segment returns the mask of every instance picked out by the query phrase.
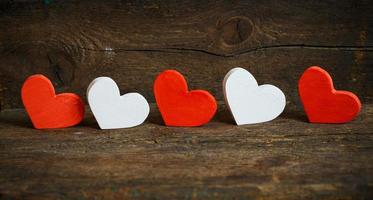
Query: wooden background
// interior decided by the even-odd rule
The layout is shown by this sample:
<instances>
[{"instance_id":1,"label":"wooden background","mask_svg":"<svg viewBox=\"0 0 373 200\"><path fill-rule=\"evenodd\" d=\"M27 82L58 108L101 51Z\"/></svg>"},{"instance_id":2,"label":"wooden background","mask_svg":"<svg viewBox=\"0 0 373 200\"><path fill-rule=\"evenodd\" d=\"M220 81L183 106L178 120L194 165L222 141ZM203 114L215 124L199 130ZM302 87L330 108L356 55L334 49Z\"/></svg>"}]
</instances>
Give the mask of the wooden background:
<instances>
[{"instance_id":1,"label":"wooden background","mask_svg":"<svg viewBox=\"0 0 373 200\"><path fill-rule=\"evenodd\" d=\"M153 0L121 1L107 0L0 0L0 199L244 199L373 199L373 0L271 0L213 1L193 0L187 1ZM58 92L73 91L84 97L87 86L96 76L110 76L116 81L123 92L137 91L153 102L152 84L157 74L168 68L177 69L185 75L191 88L209 90L219 101L218 113L211 122L202 127L187 128L165 127L154 103L151 104L150 116L143 125L129 129L101 130L89 110L83 122L77 126L65 129L34 130L27 115L21 108L20 89L25 78L36 73L43 73L52 80ZM284 113L274 121L253 125L235 126L222 100L222 80L230 68L241 66L252 72L260 84L267 83L275 84L285 92L288 103ZM363 109L358 118L350 123L339 125L309 124L301 108L297 92L297 82L302 72L310 65L321 65L332 74L337 88L354 91L363 102Z\"/></svg>"},{"instance_id":2,"label":"wooden background","mask_svg":"<svg viewBox=\"0 0 373 200\"><path fill-rule=\"evenodd\" d=\"M123 92L137 91L144 95L150 102L154 102L152 85L156 75L165 69L177 69L185 75L191 88L205 89L211 92L218 100L222 100L222 79L229 69L238 66L244 67L254 74L260 84L267 83L275 84L285 92L289 104L300 106L297 90L297 81L301 74L310 65L321 65L333 75L336 87L355 92L365 104L373 101L373 3L369 0L350 0L298 1L285 0L235 1L178 1L164 0L160 1L68 0L2 0L0 4L0 109L23 107L20 100L20 87L27 76L37 73L43 73L51 79L59 91L69 91L76 92L85 98L85 92L90 81L99 76L110 76L116 81Z\"/></svg>"}]
</instances>

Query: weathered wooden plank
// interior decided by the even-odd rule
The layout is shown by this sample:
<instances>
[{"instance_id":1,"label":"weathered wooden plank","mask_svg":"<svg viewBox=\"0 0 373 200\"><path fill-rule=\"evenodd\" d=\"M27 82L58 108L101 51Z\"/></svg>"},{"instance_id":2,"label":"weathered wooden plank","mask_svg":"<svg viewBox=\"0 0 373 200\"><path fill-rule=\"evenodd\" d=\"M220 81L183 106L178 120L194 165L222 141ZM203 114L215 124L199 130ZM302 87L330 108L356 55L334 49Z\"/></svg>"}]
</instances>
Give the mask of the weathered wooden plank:
<instances>
[{"instance_id":1,"label":"weathered wooden plank","mask_svg":"<svg viewBox=\"0 0 373 200\"><path fill-rule=\"evenodd\" d=\"M372 87L372 62L373 38L368 36L373 29L373 5L368 1L354 1L350 0L317 2L313 1L287 1L263 0L261 1L137 1L53 1L44 4L40 1L5 1L1 3L0 28L0 103L2 108L20 107L19 90L24 79L29 75L35 73L43 73L50 77L56 85L59 91L66 90L75 91L83 95L88 84L93 78L103 75L113 76L120 85L123 92L137 90L144 94L150 101L154 101L151 88L152 82L157 73L166 68L175 68L185 73L192 86L205 88L222 100L221 84L222 78L230 67L241 66L250 69L262 83L272 82L283 88L288 95L289 103L299 105L295 84L302 70L311 65L323 65L334 74L337 86L354 91L366 102L371 102L373 94Z\"/></svg>"},{"instance_id":2,"label":"weathered wooden plank","mask_svg":"<svg viewBox=\"0 0 373 200\"><path fill-rule=\"evenodd\" d=\"M356 52L346 51L337 51L306 49L299 49L269 50L246 54L231 58L225 58L214 56L207 56L203 53L189 52L170 52L166 53L150 52L143 53L133 52L87 52L88 58L91 62L74 65L63 65L69 62L60 57L53 66L49 64L46 58L38 60L40 67L35 69L29 65L13 64L15 60L4 57L1 61L15 67L3 69L3 81L7 81L3 85L3 107L16 106L20 105L19 93L22 82L29 74L47 72L47 76L52 78L57 87L58 91L73 91L85 97L86 89L91 81L98 76L110 76L116 81L123 92L137 91L144 95L150 102L154 102L153 91L153 82L158 73L169 68L179 70L185 75L192 89L203 88L208 90L219 100L223 100L222 89L222 81L226 73L234 66L240 66L250 70L261 84L268 83L275 84L285 92L289 105L300 105L297 89L298 78L307 67L316 64L322 64L332 75L335 81L335 86L340 89L350 90L356 93L363 102L371 102L373 93L372 87L373 63L373 52L362 52L364 59L356 62ZM65 69L59 66L72 66Z\"/></svg>"},{"instance_id":3,"label":"weathered wooden plank","mask_svg":"<svg viewBox=\"0 0 373 200\"><path fill-rule=\"evenodd\" d=\"M99 130L91 114L87 114L85 121L79 126L67 129L43 131L32 129L24 112L12 110L1 112L0 120L0 197L51 199L103 198L107 199L130 198L161 199L169 198L202 199L302 199L370 199L373 195L373 131L373 105L364 105L363 112L358 119L348 124L336 125L305 124L303 115L295 111L288 111L279 118L272 122L254 125L238 126L233 125L226 109L221 106L216 118L206 126L193 128L175 128L162 126L158 112L153 112L145 125L130 129L110 130Z\"/></svg>"},{"instance_id":4,"label":"weathered wooden plank","mask_svg":"<svg viewBox=\"0 0 373 200\"><path fill-rule=\"evenodd\" d=\"M152 83L157 73L167 68L174 68L184 72L192 88L206 88L222 101L221 82L225 74L231 67L240 66L249 69L257 78L260 83L273 83L283 89L287 96L289 107L281 117L270 123L238 127L233 125L227 110L222 105L214 121L203 127L193 128L168 128L161 125L161 118L153 105L150 119L144 126L128 129L104 131L99 130L91 115L80 126L61 130L39 131L32 129L24 112L8 111L0 113L0 198L70 199L87 198L135 198L160 199L173 198L230 199L234 198L299 199L303 198L326 199L369 199L373 197L372 122L372 104L364 104L362 115L352 123L341 125L319 125L304 123L305 117L300 108L296 88L297 79L307 66L320 64L333 74L337 87L353 91L366 103L371 103L373 95L373 48L373 38L369 36L373 29L373 5L369 0L313 1L268 0L254 1L77 1L72 0L64 1L5 0L0 2L0 109L15 107L20 107L19 91L24 78L34 73L43 73L51 78L59 91L71 90L83 96L90 81L97 76L105 75L113 77L119 84L123 92L139 91L153 102Z\"/></svg>"},{"instance_id":5,"label":"weathered wooden plank","mask_svg":"<svg viewBox=\"0 0 373 200\"><path fill-rule=\"evenodd\" d=\"M335 46L362 46L373 43L373 39L366 36L372 25L371 21L373 6L368 0L353 1L349 0L339 1L332 0L320 2L300 1L296 3L287 0L278 2L274 0L250 1L205 1L201 2L193 1L130 1L126 2L118 1L71 1L56 1L48 5L43 4L39 1L11 1L14 3L2 3L3 11L1 20L4 33L3 39L10 39L10 42L52 42L78 46L84 48L99 49L103 50L107 47L112 49L125 48L172 48L186 48L209 51L212 53L223 54L235 53L260 46L301 44L310 45Z\"/></svg>"}]
</instances>

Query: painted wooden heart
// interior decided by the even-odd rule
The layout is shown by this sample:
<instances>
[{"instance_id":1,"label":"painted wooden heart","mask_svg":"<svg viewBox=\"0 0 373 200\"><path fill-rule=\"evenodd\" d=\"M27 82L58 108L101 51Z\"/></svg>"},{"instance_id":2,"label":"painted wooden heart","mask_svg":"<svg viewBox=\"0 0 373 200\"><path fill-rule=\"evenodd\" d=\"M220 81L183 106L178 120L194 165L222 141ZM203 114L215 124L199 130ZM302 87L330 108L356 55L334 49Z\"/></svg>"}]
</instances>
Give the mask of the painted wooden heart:
<instances>
[{"instance_id":1,"label":"painted wooden heart","mask_svg":"<svg viewBox=\"0 0 373 200\"><path fill-rule=\"evenodd\" d=\"M345 123L351 121L357 116L361 109L361 104L359 98L353 93L346 91L339 91L334 88L332 79L328 72L317 66L313 66L308 68L301 77L298 85L299 93L303 106L308 118L311 123Z\"/></svg>"},{"instance_id":2,"label":"painted wooden heart","mask_svg":"<svg viewBox=\"0 0 373 200\"><path fill-rule=\"evenodd\" d=\"M188 91L187 83L182 74L174 70L167 70L159 74L154 83L154 93L157 105L164 121L167 126L200 126L209 122L215 114L217 107L216 99L208 92L203 90L198 90Z\"/></svg>"},{"instance_id":3,"label":"painted wooden heart","mask_svg":"<svg viewBox=\"0 0 373 200\"><path fill-rule=\"evenodd\" d=\"M120 96L120 91L115 81L108 77L99 77L92 81L87 90L87 96L90 107L101 129L110 129L127 128L136 126L142 124L146 119L149 114L150 109L147 101L141 94L137 93L128 93Z\"/></svg>"},{"instance_id":4,"label":"painted wooden heart","mask_svg":"<svg viewBox=\"0 0 373 200\"><path fill-rule=\"evenodd\" d=\"M82 100L78 95L71 93L64 93L56 95L54 87L50 80L46 77L42 75L32 75L24 82L21 93L22 100L26 110L35 128L39 129L60 128L68 127L73 126L81 122L84 116L84 104Z\"/></svg>"},{"instance_id":5,"label":"painted wooden heart","mask_svg":"<svg viewBox=\"0 0 373 200\"><path fill-rule=\"evenodd\" d=\"M258 86L258 83L252 74L243 68L233 68L226 75L223 82L223 89L225 100L235 120L237 125L252 124L264 122L272 120L279 116L284 110L286 103L286 99L284 93L278 88L272 85L267 84Z\"/></svg>"}]
</instances>

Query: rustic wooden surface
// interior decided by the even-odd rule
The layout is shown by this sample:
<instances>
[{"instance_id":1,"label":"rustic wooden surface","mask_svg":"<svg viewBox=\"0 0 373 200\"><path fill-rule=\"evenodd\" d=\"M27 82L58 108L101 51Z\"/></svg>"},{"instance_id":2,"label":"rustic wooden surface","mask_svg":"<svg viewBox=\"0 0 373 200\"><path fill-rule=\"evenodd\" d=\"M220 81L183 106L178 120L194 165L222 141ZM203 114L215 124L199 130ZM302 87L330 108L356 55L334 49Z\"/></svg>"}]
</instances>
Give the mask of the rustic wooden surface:
<instances>
[{"instance_id":1,"label":"rustic wooden surface","mask_svg":"<svg viewBox=\"0 0 373 200\"><path fill-rule=\"evenodd\" d=\"M226 109L220 104L218 114L212 122L203 127L189 128L172 128L163 126L159 115L153 106L151 115L145 125L130 129L112 130L100 130L89 112L85 121L79 126L67 129L42 131L33 129L25 114L22 110L3 111L0 116L0 198L55 199L121 199L125 198L160 199L287 199L373 199L373 105L364 105L362 114L353 122L340 125L330 125L310 124L305 122L305 116L299 111L288 111L272 122L255 125L235 126Z\"/></svg>"},{"instance_id":2,"label":"rustic wooden surface","mask_svg":"<svg viewBox=\"0 0 373 200\"><path fill-rule=\"evenodd\" d=\"M234 67L240 66L250 70L256 77L260 83L272 83L283 89L290 104L299 105L299 100L296 90L296 83L302 72L310 65L322 65L334 76L336 87L353 91L365 102L372 103L373 95L373 19L373 4L371 0L337 0L314 1L268 0L250 1L246 0L228 1L219 0L203 1L196 0L182 1L163 0L159 1L71 0L1 0L0 5L0 109L22 107L18 91L26 77L35 73L42 73L50 77L59 91L74 91L84 97L87 86L97 76L110 76L119 83L122 92L137 91L143 94L150 102L154 102L152 87L155 76L164 69L170 68L180 70L187 78L192 88L203 88L209 90L219 100L223 100L221 84L224 74Z\"/></svg>"},{"instance_id":3,"label":"rustic wooden surface","mask_svg":"<svg viewBox=\"0 0 373 200\"><path fill-rule=\"evenodd\" d=\"M313 1L269 0L197 1L147 0L143 1L87 0L0 0L0 111L0 199L16 198L41 199L145 198L152 199L182 198L217 199L373 199L373 66L373 4L371 0L335 0ZM100 131L90 113L81 125L70 129L42 131L32 129L29 121L23 110L6 110L21 107L20 88L26 77L36 73L42 73L51 79L59 92L72 91L84 97L87 86L96 76L109 76L118 82L122 92L138 91L153 103L152 84L157 74L165 69L176 69L184 73L191 87L207 89L219 100L223 100L221 83L226 72L237 66L244 67L257 77L258 83L271 83L282 89L287 97L287 107L284 114L273 122L241 127L234 126L229 114L222 105L213 122L199 128L168 128L163 126L156 108L152 107L151 116L144 126L129 129ZM362 114L352 123L340 125L319 125L306 123L297 92L297 81L303 71L310 65L321 65L333 75L336 87L356 92L364 104Z\"/></svg>"}]
</instances>

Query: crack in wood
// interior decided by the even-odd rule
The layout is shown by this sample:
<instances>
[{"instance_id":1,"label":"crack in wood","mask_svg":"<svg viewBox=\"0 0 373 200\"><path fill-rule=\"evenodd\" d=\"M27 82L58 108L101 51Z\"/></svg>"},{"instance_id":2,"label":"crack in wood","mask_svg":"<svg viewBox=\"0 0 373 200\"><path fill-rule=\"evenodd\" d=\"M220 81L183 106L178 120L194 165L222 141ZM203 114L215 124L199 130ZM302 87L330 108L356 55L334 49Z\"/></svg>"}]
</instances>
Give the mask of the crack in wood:
<instances>
[{"instance_id":1,"label":"crack in wood","mask_svg":"<svg viewBox=\"0 0 373 200\"><path fill-rule=\"evenodd\" d=\"M131 48L126 49L122 48L114 49L95 49L87 48L76 46L76 48L89 51L104 52L144 52L167 53L174 53L195 52L207 54L214 56L225 57L235 57L256 52L257 51L269 50L278 49L306 49L325 50L348 51L356 51L373 52L373 46L340 46L318 45L296 44L291 45L278 45L262 46L248 49L244 51L227 54L216 53L201 49L187 48L165 48L143 49L135 49L137 48L129 49Z\"/></svg>"},{"instance_id":2,"label":"crack in wood","mask_svg":"<svg viewBox=\"0 0 373 200\"><path fill-rule=\"evenodd\" d=\"M49 54L47 56L49 63L50 66L53 72L53 73L57 79L57 80L59 83L59 85L64 86L65 84L65 82L62 74L63 72L61 68L58 63L54 61L54 58L53 60Z\"/></svg>"},{"instance_id":3,"label":"crack in wood","mask_svg":"<svg viewBox=\"0 0 373 200\"><path fill-rule=\"evenodd\" d=\"M144 52L167 53L176 53L193 52L202 53L214 56L223 57L236 57L247 54L253 53L259 51L269 50L286 49L307 49L324 50L347 51L354 51L373 52L373 46L368 45L360 46L336 45L318 45L302 44L274 45L260 46L246 49L246 50L230 53L225 54L223 53L217 53L202 49L190 48L175 47L155 48L150 48L146 49L140 48L114 48L96 49L79 46L77 45L67 44L66 47L74 48L82 50L97 52L112 52L116 53L125 52ZM43 44L48 42L46 41L32 41L29 43L36 44ZM0 49L3 48L4 50L3 44L0 44Z\"/></svg>"}]
</instances>

